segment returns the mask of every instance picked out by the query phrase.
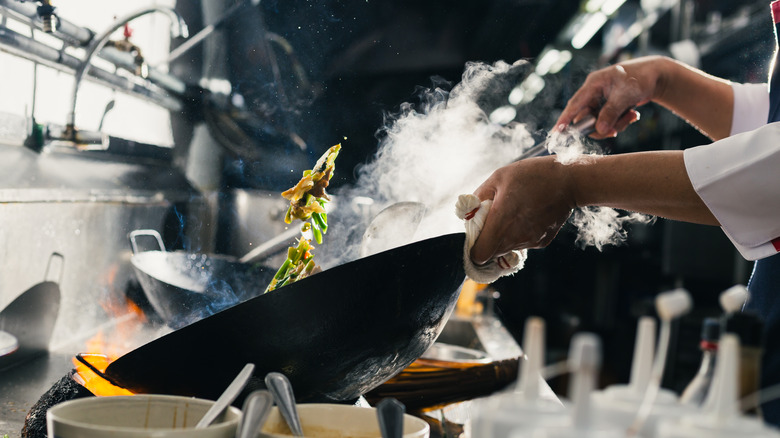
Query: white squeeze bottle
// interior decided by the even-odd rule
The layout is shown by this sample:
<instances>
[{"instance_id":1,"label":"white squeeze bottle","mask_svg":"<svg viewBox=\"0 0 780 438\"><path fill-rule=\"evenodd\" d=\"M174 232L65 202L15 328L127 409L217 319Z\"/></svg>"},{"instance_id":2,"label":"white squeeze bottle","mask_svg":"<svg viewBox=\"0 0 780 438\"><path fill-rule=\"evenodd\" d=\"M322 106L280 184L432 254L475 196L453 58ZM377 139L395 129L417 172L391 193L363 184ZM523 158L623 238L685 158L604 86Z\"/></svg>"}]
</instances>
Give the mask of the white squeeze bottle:
<instances>
[{"instance_id":1,"label":"white squeeze bottle","mask_svg":"<svg viewBox=\"0 0 780 438\"><path fill-rule=\"evenodd\" d=\"M518 428L534 428L538 424L558 423L565 415L565 407L552 392L545 394L541 391L544 381L541 374L545 361L545 324L543 318L529 317L525 324L522 349L525 356L520 362L518 379L514 387L509 391L476 401L473 416L468 426L472 437L508 438L511 431Z\"/></svg>"},{"instance_id":2,"label":"white squeeze bottle","mask_svg":"<svg viewBox=\"0 0 780 438\"><path fill-rule=\"evenodd\" d=\"M746 287L741 285L736 285L720 293L719 301L724 312L724 319L722 324L718 319L710 317L703 320L701 334L700 349L702 353L702 360L697 373L681 394L680 402L687 405L699 406L703 404L710 389L714 376L718 341L721 335L721 325L727 325L731 317L743 307L748 293ZM743 386L742 392L749 389ZM743 374L746 370L742 368Z\"/></svg>"},{"instance_id":3,"label":"white squeeze bottle","mask_svg":"<svg viewBox=\"0 0 780 438\"><path fill-rule=\"evenodd\" d=\"M514 430L509 438L623 438L625 434L625 428L603 421L594 414L591 396L596 386L601 363L601 349L599 337L591 333L579 333L573 337L568 360L572 373L569 393L570 399L570 405L567 415L557 424L537 424L535 429L530 431L526 428Z\"/></svg>"},{"instance_id":4,"label":"white squeeze bottle","mask_svg":"<svg viewBox=\"0 0 780 438\"><path fill-rule=\"evenodd\" d=\"M597 415L607 421L615 423L628 430L635 421L643 403L650 384L655 353L656 321L651 317L642 317L638 322L630 379L628 385L613 385L595 393L593 398ZM655 433L656 421L659 417L682 415L693 410L680 405L677 395L673 391L659 387L657 393L652 401L652 408L646 420L640 426L638 434L644 437L650 437Z\"/></svg>"},{"instance_id":5,"label":"white squeeze bottle","mask_svg":"<svg viewBox=\"0 0 780 438\"><path fill-rule=\"evenodd\" d=\"M780 432L767 426L759 418L746 416L741 413L739 407L739 385L738 381L739 365L739 337L733 334L727 333L720 338L716 362L715 378L703 406L694 413L682 417L660 421L658 429L657 438L740 438L744 437L757 438L780 438Z\"/></svg>"}]
</instances>

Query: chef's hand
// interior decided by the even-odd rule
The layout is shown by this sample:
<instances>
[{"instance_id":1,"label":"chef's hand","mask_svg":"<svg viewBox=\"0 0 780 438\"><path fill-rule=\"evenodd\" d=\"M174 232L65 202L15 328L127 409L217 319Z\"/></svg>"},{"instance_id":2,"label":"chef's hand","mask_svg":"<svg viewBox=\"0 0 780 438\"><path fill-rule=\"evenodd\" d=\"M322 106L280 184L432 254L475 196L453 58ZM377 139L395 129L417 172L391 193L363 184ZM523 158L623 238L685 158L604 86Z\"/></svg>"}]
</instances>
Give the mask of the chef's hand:
<instances>
[{"instance_id":1,"label":"chef's hand","mask_svg":"<svg viewBox=\"0 0 780 438\"><path fill-rule=\"evenodd\" d=\"M551 242L570 215L575 206L572 192L565 174L566 167L556 162L554 156L548 156L522 160L496 170L474 193L481 200L493 199L493 203L480 234L471 250L471 258L477 264L483 264L496 257L514 250L545 247Z\"/></svg>"},{"instance_id":2,"label":"chef's hand","mask_svg":"<svg viewBox=\"0 0 780 438\"><path fill-rule=\"evenodd\" d=\"M653 56L640 58L610 66L590 73L581 87L571 98L558 119L556 126L559 130L590 115L597 116L596 130L590 137L597 139L614 137L632 123L639 120L639 113L634 109L651 101L660 92L665 64L662 57Z\"/></svg>"}]
</instances>

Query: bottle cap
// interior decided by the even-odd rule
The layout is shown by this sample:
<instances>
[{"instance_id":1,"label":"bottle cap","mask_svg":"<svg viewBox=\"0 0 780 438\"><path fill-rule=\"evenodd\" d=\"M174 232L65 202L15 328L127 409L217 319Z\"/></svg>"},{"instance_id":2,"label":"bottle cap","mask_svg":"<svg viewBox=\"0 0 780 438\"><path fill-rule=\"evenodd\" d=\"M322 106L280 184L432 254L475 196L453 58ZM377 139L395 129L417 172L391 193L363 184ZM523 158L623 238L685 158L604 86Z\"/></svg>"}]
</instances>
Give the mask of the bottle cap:
<instances>
[{"instance_id":1,"label":"bottle cap","mask_svg":"<svg viewBox=\"0 0 780 438\"><path fill-rule=\"evenodd\" d=\"M729 313L738 311L742 308L748 297L748 291L746 287L738 284L722 292L719 297L720 304L725 313Z\"/></svg>"},{"instance_id":2,"label":"bottle cap","mask_svg":"<svg viewBox=\"0 0 780 438\"><path fill-rule=\"evenodd\" d=\"M701 340L707 342L713 343L717 343L720 337L721 330L721 326L720 322L717 318L709 317L704 319L702 323Z\"/></svg>"},{"instance_id":3,"label":"bottle cap","mask_svg":"<svg viewBox=\"0 0 780 438\"><path fill-rule=\"evenodd\" d=\"M656 309L659 316L662 320L671 320L681 316L689 312L692 306L692 300L690 295L687 290L681 288L658 294L655 300Z\"/></svg>"}]
</instances>

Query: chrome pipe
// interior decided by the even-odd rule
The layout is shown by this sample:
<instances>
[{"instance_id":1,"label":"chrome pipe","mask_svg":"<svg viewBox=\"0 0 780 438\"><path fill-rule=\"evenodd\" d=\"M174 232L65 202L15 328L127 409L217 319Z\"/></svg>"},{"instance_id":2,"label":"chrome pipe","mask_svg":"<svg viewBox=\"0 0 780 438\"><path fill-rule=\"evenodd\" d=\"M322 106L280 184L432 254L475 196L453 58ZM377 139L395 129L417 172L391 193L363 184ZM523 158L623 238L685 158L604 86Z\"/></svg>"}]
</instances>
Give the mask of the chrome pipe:
<instances>
[{"instance_id":1,"label":"chrome pipe","mask_svg":"<svg viewBox=\"0 0 780 438\"><path fill-rule=\"evenodd\" d=\"M23 2L16 0L0 0L0 8L6 11L14 18L27 23L36 28L42 30L42 23L38 16L36 7L34 2ZM94 32L86 28L76 25L69 21L63 19L57 16L58 25L53 35L78 46L87 46L94 36Z\"/></svg>"},{"instance_id":2,"label":"chrome pipe","mask_svg":"<svg viewBox=\"0 0 780 438\"><path fill-rule=\"evenodd\" d=\"M72 74L81 64L81 60L24 35L20 34L0 25L0 50L7 52L19 57L51 67L59 71ZM145 86L134 83L126 78L94 66L88 73L89 79L112 89L130 94L170 110L179 110L183 107L180 101L171 97L162 90L155 87Z\"/></svg>"},{"instance_id":3,"label":"chrome pipe","mask_svg":"<svg viewBox=\"0 0 780 438\"><path fill-rule=\"evenodd\" d=\"M178 36L187 37L188 33L187 26L180 14L172 8L162 7L149 7L130 14L120 19L102 33L96 36L87 49L83 60L74 73L74 83L71 97L70 112L68 116L68 122L66 126L75 134L75 110L78 92L81 82L90 69L92 59L97 53L101 51L113 33L127 23L145 15L157 12L164 13L170 16L172 20L171 32L174 37Z\"/></svg>"}]
</instances>

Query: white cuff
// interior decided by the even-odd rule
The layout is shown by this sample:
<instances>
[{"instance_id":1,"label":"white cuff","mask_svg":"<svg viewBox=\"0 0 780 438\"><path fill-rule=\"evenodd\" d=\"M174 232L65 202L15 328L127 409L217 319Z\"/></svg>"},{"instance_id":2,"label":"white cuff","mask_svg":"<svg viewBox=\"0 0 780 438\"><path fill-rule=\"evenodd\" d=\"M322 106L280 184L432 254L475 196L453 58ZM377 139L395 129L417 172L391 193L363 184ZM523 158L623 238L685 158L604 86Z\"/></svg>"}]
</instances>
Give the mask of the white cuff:
<instances>
[{"instance_id":1,"label":"white cuff","mask_svg":"<svg viewBox=\"0 0 780 438\"><path fill-rule=\"evenodd\" d=\"M769 97L767 84L746 84L732 83L732 88L734 95L734 103L731 132L730 135L738 134L756 129L766 124L769 111Z\"/></svg>"},{"instance_id":2,"label":"white cuff","mask_svg":"<svg viewBox=\"0 0 780 438\"><path fill-rule=\"evenodd\" d=\"M719 222L726 233L746 258L753 259L773 254L766 245L780 236L780 186L777 179L777 171L780 167L780 123L771 123L755 130L735 135L708 145L685 149L684 156L686 170L695 190Z\"/></svg>"}]
</instances>

